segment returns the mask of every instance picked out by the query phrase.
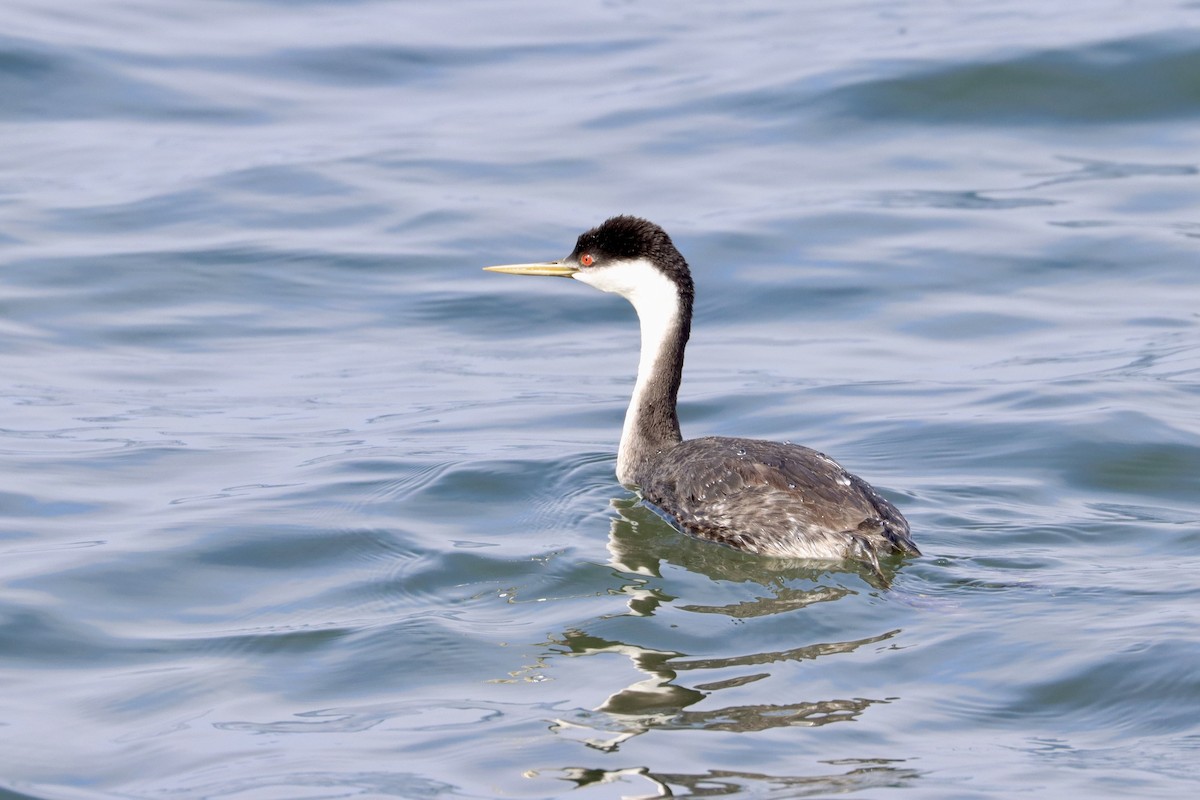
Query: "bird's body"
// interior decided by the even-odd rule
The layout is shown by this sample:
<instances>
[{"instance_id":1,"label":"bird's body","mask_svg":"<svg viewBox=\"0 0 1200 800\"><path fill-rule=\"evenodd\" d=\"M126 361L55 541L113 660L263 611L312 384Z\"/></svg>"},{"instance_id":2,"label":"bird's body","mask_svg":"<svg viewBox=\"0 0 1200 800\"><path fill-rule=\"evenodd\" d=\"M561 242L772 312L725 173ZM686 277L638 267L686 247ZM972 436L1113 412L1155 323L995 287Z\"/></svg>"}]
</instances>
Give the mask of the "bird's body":
<instances>
[{"instance_id":1,"label":"bird's body","mask_svg":"<svg viewBox=\"0 0 1200 800\"><path fill-rule=\"evenodd\" d=\"M869 563L878 572L878 557L892 552L919 554L909 537L909 526L897 509L868 484L820 452L799 445L760 440L723 437L706 437L682 442L665 458L652 463L639 484L643 497L673 517L683 529L695 535L761 555L822 560L852 559Z\"/></svg>"},{"instance_id":2,"label":"bird's body","mask_svg":"<svg viewBox=\"0 0 1200 800\"><path fill-rule=\"evenodd\" d=\"M676 408L685 348L689 336L694 290L688 266L665 232L652 222L620 215L581 235L572 254L561 261L487 268L503 272L571 277L607 292L620 293L635 306L641 325L641 348L637 379L623 427L616 473L621 482L639 489L643 498L673 518L682 529L695 536L766 556L822 560L864 561L879 573L879 557L894 554L919 555L903 515L868 484L820 452L796 444L714 436L682 441Z\"/></svg>"}]
</instances>

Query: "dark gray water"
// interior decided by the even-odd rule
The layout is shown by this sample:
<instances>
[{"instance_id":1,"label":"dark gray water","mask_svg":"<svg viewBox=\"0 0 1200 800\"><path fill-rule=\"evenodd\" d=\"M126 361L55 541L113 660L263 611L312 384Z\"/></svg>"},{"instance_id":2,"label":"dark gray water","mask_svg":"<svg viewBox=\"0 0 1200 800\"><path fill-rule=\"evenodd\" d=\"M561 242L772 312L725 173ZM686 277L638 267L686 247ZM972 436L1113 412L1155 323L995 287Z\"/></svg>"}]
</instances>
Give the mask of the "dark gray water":
<instances>
[{"instance_id":1,"label":"dark gray water","mask_svg":"<svg viewBox=\"0 0 1200 800\"><path fill-rule=\"evenodd\" d=\"M236 2L9 0L0 9L0 767L3 798L694 797L1194 797L1200 765L1200 5L1182 2L1002 3ZM762 561L678 535L614 481L615 446L636 362L637 324L624 302L573 283L483 274L481 265L563 256L580 231L615 213L641 214L665 226L692 263L700 295L680 407L686 433L789 439L822 449L876 485L903 509L926 556L899 565L887 590L849 572Z\"/></svg>"}]
</instances>

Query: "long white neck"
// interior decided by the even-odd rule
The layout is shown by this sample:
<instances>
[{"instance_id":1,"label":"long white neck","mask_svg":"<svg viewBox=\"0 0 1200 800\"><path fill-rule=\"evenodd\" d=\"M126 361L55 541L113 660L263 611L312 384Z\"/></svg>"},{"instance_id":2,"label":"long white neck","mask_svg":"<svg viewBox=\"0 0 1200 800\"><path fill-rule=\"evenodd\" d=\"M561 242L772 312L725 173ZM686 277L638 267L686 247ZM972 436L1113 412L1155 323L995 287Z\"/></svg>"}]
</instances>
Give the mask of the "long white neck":
<instances>
[{"instance_id":1,"label":"long white neck","mask_svg":"<svg viewBox=\"0 0 1200 800\"><path fill-rule=\"evenodd\" d=\"M641 471L663 452L681 441L676 405L682 370L684 348L690 332L690 308L685 308L676 285L647 261L633 260L609 265L593 273L585 272L576 273L575 278L603 290L620 294L631 302L639 316L641 340L637 377L623 426L616 473L621 483L638 485Z\"/></svg>"}]
</instances>

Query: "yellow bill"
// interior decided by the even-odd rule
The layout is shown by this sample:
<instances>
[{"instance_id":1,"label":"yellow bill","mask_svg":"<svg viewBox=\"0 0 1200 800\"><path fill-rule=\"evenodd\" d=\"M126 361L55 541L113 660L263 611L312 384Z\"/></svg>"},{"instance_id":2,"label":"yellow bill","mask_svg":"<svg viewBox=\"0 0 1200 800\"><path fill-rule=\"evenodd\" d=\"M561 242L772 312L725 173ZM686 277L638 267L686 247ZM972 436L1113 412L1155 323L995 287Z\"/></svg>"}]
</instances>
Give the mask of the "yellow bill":
<instances>
[{"instance_id":1,"label":"yellow bill","mask_svg":"<svg viewBox=\"0 0 1200 800\"><path fill-rule=\"evenodd\" d=\"M570 277L579 271L579 266L561 262L538 262L540 263L517 264L492 266L484 267L483 270L521 275L542 276Z\"/></svg>"}]
</instances>

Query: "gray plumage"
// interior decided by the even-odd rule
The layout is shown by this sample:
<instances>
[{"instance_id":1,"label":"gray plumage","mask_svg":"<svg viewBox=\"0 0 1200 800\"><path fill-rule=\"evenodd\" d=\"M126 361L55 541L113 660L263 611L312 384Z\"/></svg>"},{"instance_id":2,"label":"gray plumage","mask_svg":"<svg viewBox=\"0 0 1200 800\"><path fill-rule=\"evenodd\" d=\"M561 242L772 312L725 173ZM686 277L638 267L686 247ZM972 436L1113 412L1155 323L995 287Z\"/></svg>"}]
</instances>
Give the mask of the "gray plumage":
<instances>
[{"instance_id":1,"label":"gray plumage","mask_svg":"<svg viewBox=\"0 0 1200 800\"><path fill-rule=\"evenodd\" d=\"M896 508L869 485L820 452L799 445L741 438L705 437L681 442L643 465L638 480L643 498L673 517L684 530L699 537L765 556L826 560L850 559L867 563L880 573L879 557L893 553L920 555L910 538L908 523Z\"/></svg>"},{"instance_id":2,"label":"gray plumage","mask_svg":"<svg viewBox=\"0 0 1200 800\"><path fill-rule=\"evenodd\" d=\"M609 292L621 294L634 305L642 324L642 347L637 380L625 422L618 457L617 478L639 490L643 498L671 517L683 530L698 537L765 556L822 560L852 560L864 563L880 574L880 558L891 554L920 555L902 513L865 482L823 454L802 445L717 436L682 441L676 409L686 344L689 339L694 289L687 263L660 226L639 218L620 215L581 235L572 253L562 261L488 268L504 272L571 277Z\"/></svg>"}]
</instances>

